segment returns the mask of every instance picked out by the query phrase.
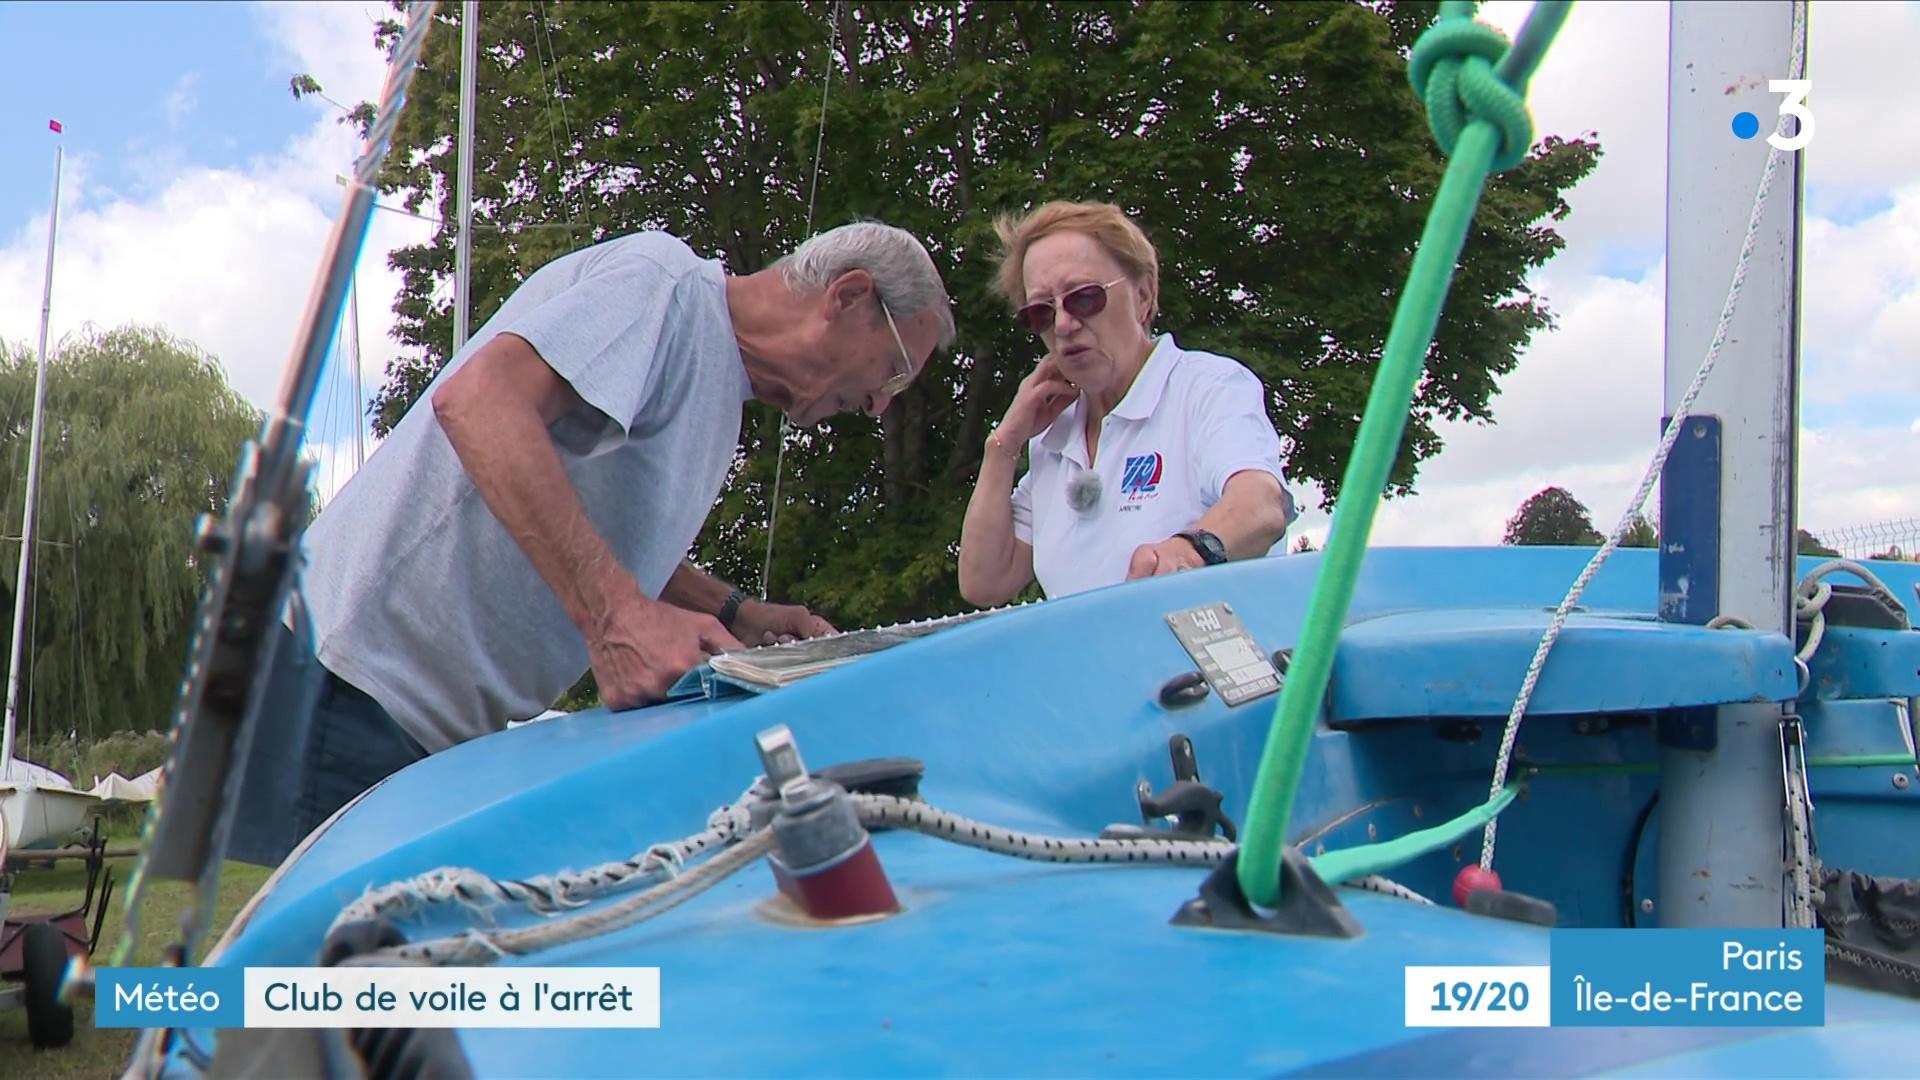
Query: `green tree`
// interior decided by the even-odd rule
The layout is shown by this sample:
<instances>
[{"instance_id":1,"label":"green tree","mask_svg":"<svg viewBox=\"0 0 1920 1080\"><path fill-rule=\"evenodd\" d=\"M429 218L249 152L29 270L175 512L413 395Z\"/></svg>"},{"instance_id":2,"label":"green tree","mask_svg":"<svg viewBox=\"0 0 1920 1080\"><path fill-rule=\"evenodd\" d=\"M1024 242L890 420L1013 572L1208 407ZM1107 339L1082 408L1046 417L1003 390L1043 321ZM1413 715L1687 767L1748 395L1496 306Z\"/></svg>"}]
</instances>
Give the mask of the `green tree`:
<instances>
[{"instance_id":1,"label":"green tree","mask_svg":"<svg viewBox=\"0 0 1920 1080\"><path fill-rule=\"evenodd\" d=\"M259 429L260 415L228 386L214 358L159 329L133 326L74 335L49 355L29 611L32 634L23 661L21 722L41 738L73 731L103 735L114 731L163 729L170 722L203 582L189 543L197 516L223 509L242 443ZM0 575L9 591L0 636L10 644L12 592L16 588L19 530L24 503L36 360L34 348L0 341L0 456L0 508L8 543L0 547Z\"/></svg>"},{"instance_id":2,"label":"green tree","mask_svg":"<svg viewBox=\"0 0 1920 1080\"><path fill-rule=\"evenodd\" d=\"M1554 486L1542 490L1524 502L1508 522L1503 543L1509 545L1551 545L1600 546L1605 539L1593 526L1587 508L1562 487Z\"/></svg>"},{"instance_id":3,"label":"green tree","mask_svg":"<svg viewBox=\"0 0 1920 1080\"><path fill-rule=\"evenodd\" d=\"M1445 164L1406 81L1406 51L1434 17L1433 3L574 3L480 6L472 316L477 326L539 265L575 247L639 228L666 228L737 273L759 270L805 237L824 80L831 74L814 230L869 216L925 237L957 301L959 343L881 418L844 417L792 437L786 448L770 591L810 603L846 626L962 609L952 566L984 435L1040 354L992 292L992 216L1053 198L1110 199L1139 217L1162 251L1161 330L1243 360L1265 380L1292 477L1336 493L1405 275ZM1436 421L1487 417L1496 381L1551 315L1525 277L1562 247L1563 194L1597 164L1597 143L1546 136L1526 163L1489 181L1411 417L1389 491L1410 492L1420 463L1440 449ZM453 220L460 8L444 5L380 183L414 210ZM374 406L383 432L414 403L448 356L454 236L444 225L430 243L394 254L405 279L395 334L406 347ZM751 405L732 478L696 547L696 559L748 588L759 586L781 423L774 411ZM398 26L389 22L375 39L390 48Z\"/></svg>"},{"instance_id":4,"label":"green tree","mask_svg":"<svg viewBox=\"0 0 1920 1080\"><path fill-rule=\"evenodd\" d=\"M1803 555L1816 555L1832 557L1839 557L1841 553L1837 550L1827 545L1819 538L1805 529L1799 529L1797 533L1797 553Z\"/></svg>"},{"instance_id":5,"label":"green tree","mask_svg":"<svg viewBox=\"0 0 1920 1080\"><path fill-rule=\"evenodd\" d=\"M1309 553L1316 550L1311 538L1303 534L1298 537L1292 548L1292 552L1296 554Z\"/></svg>"},{"instance_id":6,"label":"green tree","mask_svg":"<svg viewBox=\"0 0 1920 1080\"><path fill-rule=\"evenodd\" d=\"M1620 547L1637 548L1653 548L1658 546L1658 532L1643 514L1636 512L1619 545Z\"/></svg>"}]
</instances>

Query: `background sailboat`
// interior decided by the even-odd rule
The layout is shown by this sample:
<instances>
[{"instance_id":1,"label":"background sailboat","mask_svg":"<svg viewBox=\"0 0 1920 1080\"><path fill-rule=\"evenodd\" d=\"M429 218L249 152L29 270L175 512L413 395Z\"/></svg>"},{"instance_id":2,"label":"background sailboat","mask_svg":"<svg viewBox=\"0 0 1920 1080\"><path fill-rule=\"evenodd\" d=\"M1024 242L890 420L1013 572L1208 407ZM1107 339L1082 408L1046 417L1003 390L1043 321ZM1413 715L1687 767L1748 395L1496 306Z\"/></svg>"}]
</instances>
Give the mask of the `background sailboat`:
<instances>
[{"instance_id":1,"label":"background sailboat","mask_svg":"<svg viewBox=\"0 0 1920 1080\"><path fill-rule=\"evenodd\" d=\"M17 757L16 734L20 695L20 673L30 630L26 615L31 579L42 428L45 406L47 341L49 328L52 275L58 223L62 149L57 147L42 303L20 551L14 591L14 611L5 706L4 739L0 743L0 813L4 813L5 844L12 849L52 846L81 827L88 812L100 804L93 794L76 790L65 775Z\"/></svg>"}]
</instances>

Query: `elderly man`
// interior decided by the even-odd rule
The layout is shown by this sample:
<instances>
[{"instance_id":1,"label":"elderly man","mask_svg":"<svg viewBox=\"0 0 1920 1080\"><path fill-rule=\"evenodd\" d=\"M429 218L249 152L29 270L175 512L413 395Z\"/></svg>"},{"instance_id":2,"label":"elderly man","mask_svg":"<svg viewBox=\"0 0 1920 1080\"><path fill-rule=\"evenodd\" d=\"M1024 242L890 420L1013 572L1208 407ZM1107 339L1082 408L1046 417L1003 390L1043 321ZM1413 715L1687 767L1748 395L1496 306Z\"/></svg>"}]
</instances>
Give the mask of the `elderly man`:
<instances>
[{"instance_id":1,"label":"elderly man","mask_svg":"<svg viewBox=\"0 0 1920 1080\"><path fill-rule=\"evenodd\" d=\"M660 699L679 676L723 649L833 631L804 607L763 603L696 569L685 558L724 482L736 448L744 401L759 399L806 427L838 412L881 413L955 333L949 299L932 259L910 233L865 221L820 234L765 271L734 277L665 233L637 233L566 255L535 272L475 335L306 533L307 564L276 653L227 857L271 865L350 799L414 760L542 712L590 668L608 706L621 709Z\"/></svg>"}]
</instances>

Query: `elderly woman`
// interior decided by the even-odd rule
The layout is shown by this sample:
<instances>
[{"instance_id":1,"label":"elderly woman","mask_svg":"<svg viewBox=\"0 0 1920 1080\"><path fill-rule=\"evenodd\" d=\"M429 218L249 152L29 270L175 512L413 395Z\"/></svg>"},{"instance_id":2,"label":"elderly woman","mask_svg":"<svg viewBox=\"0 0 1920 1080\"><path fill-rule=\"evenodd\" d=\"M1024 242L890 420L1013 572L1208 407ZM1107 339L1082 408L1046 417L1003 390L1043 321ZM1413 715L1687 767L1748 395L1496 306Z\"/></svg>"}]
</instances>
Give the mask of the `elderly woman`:
<instances>
[{"instance_id":1,"label":"elderly woman","mask_svg":"<svg viewBox=\"0 0 1920 1080\"><path fill-rule=\"evenodd\" d=\"M1043 342L1047 353L1021 384L1005 416L987 440L979 477L963 523L959 564L960 591L969 602L983 607L1008 602L1036 577L1049 599L1127 580L1267 555L1295 516L1281 468L1279 439L1264 409L1264 386L1248 369L1228 357L1182 348L1171 335L1151 332L1158 300L1158 257L1141 228L1110 204L1052 202L1017 221L996 222L1005 251L995 284L1017 309L1017 320ZM1029 471L1015 482L1022 445L1029 451Z\"/></svg>"}]
</instances>

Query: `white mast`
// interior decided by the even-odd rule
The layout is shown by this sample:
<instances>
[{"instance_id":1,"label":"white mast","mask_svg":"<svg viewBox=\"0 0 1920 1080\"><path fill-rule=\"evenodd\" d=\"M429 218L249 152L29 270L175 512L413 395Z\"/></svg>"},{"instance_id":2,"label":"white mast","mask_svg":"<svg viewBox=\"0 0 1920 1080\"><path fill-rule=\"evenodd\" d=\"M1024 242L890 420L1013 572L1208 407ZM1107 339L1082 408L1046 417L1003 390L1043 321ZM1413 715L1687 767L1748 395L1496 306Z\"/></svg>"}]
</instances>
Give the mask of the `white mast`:
<instances>
[{"instance_id":1,"label":"white mast","mask_svg":"<svg viewBox=\"0 0 1920 1080\"><path fill-rule=\"evenodd\" d=\"M11 778L15 756L14 750L21 666L27 632L26 619L37 495L46 377L46 357L49 329L51 289L58 216L63 148L57 145L52 204L49 225L38 346L34 404L30 429L30 441L18 570L16 576L9 671L5 703L4 739L0 741L0 778Z\"/></svg>"},{"instance_id":2,"label":"white mast","mask_svg":"<svg viewBox=\"0 0 1920 1080\"><path fill-rule=\"evenodd\" d=\"M471 245L470 241L473 152L473 119L477 58L478 0L466 0L462 5L462 76L458 125L458 174L456 184L457 216L453 354L457 354L468 340Z\"/></svg>"},{"instance_id":3,"label":"white mast","mask_svg":"<svg viewBox=\"0 0 1920 1080\"><path fill-rule=\"evenodd\" d=\"M1698 625L1725 614L1794 641L1791 591L1794 577L1801 154L1783 147L1719 362L1693 407L1662 477L1661 617ZM1795 4L1766 2L1672 5L1668 116L1666 406L1670 415L1713 339L1733 271L1741 257L1759 181L1772 149L1767 138L1795 98L1769 89L1770 81L1789 79L1795 48ZM1722 706L1687 739L1666 739L1661 752L1660 925L1664 927L1779 927L1782 923L1783 707L1775 702ZM1743 136L1729 125L1740 112L1759 120Z\"/></svg>"}]
</instances>

